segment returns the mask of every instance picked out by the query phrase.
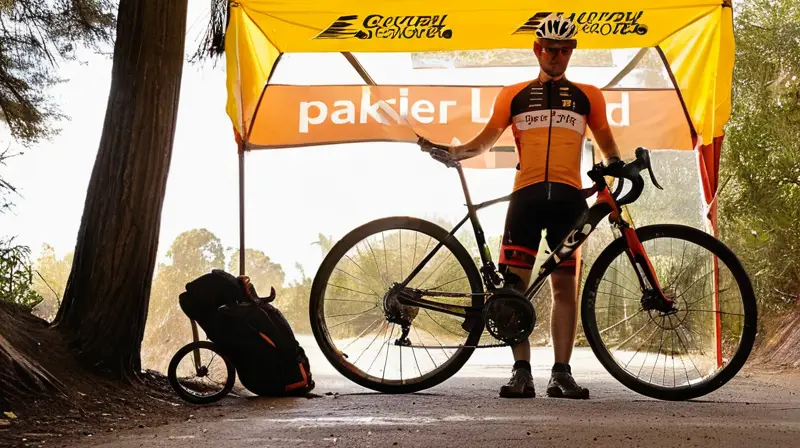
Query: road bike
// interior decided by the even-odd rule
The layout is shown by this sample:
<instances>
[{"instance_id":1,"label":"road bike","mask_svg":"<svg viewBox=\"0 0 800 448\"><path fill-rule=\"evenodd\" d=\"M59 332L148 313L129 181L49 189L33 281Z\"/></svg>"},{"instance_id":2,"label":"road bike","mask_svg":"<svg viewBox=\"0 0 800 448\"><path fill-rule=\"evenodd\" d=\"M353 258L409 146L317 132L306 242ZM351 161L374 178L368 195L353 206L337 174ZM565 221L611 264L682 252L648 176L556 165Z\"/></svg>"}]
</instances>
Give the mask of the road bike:
<instances>
[{"instance_id":1,"label":"road bike","mask_svg":"<svg viewBox=\"0 0 800 448\"><path fill-rule=\"evenodd\" d=\"M531 336L537 320L532 298L542 289L549 275L574 253L606 217L619 236L599 253L585 278L580 306L580 318L586 341L604 368L623 385L642 395L665 400L686 400L706 395L728 382L744 365L753 347L757 325L757 308L752 284L743 266L732 251L712 235L692 227L674 224L650 225L635 229L625 217L622 207L637 200L644 188L643 170L647 170L654 185L658 188L647 148L638 148L630 164L594 165L587 174L594 184L583 191L587 199L597 195L594 203L543 262L523 295L503 286L503 278L495 266L476 211L510 199L510 195L473 205L460 162L452 158L436 157L459 174L468 214L449 231L430 221L404 216L377 219L352 230L330 249L315 276L311 289L309 315L314 337L331 365L348 379L364 387L384 393L412 393L436 386L458 372L478 348L510 346ZM454 234L469 220L477 249L470 253ZM618 180L613 193L605 176ZM627 180L632 185L626 194L620 198Z\"/></svg>"}]
</instances>

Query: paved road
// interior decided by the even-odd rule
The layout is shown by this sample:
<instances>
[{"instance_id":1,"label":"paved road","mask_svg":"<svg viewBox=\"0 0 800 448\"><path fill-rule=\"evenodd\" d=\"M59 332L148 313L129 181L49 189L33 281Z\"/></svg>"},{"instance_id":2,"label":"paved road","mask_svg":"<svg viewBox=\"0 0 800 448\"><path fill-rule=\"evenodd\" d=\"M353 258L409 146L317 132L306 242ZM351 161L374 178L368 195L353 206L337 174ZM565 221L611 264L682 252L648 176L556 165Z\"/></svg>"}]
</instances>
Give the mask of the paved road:
<instances>
[{"instance_id":1,"label":"paved road","mask_svg":"<svg viewBox=\"0 0 800 448\"><path fill-rule=\"evenodd\" d=\"M79 446L126 448L151 447L413 447L530 447L534 446L651 447L707 447L800 446L800 375L744 372L720 390L693 402L663 402L647 398L630 391L619 384L604 371L588 349L577 349L572 368L581 382L591 389L593 398L587 402L545 398L543 392L553 358L548 349L535 349L533 367L539 398L510 400L497 398L497 390L509 376L508 349L483 349L482 355L473 357L461 372L441 385L417 394L388 396L363 389L335 373L315 348L314 340L302 342L310 354L319 397L278 399L229 397L217 404L201 408L187 422L154 428L146 428L96 437Z\"/></svg>"}]
</instances>

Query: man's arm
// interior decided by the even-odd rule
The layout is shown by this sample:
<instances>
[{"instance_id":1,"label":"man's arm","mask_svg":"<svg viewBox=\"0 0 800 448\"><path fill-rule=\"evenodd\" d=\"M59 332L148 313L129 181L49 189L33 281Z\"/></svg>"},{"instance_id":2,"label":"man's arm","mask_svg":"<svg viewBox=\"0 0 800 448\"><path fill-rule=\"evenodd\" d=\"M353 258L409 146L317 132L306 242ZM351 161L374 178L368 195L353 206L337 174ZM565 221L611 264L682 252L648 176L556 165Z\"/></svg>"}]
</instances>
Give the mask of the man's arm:
<instances>
[{"instance_id":1,"label":"man's arm","mask_svg":"<svg viewBox=\"0 0 800 448\"><path fill-rule=\"evenodd\" d=\"M596 131L592 129L593 134L602 154L606 166L620 160L620 152L611 132L610 128L607 127L604 129Z\"/></svg>"},{"instance_id":2,"label":"man's arm","mask_svg":"<svg viewBox=\"0 0 800 448\"><path fill-rule=\"evenodd\" d=\"M493 104L491 117L485 127L479 134L469 141L461 145L453 146L449 148L450 153L457 159L465 159L477 156L492 148L493 146L511 123L510 118L510 104L509 91L508 87L504 87L499 93L495 99Z\"/></svg>"},{"instance_id":3,"label":"man's arm","mask_svg":"<svg viewBox=\"0 0 800 448\"><path fill-rule=\"evenodd\" d=\"M592 132L595 141L598 145L606 166L616 161L621 160L619 150L609 126L606 114L606 103L601 90L593 86L587 86L588 88L584 90L590 100L590 113L588 119L588 124Z\"/></svg>"}]
</instances>

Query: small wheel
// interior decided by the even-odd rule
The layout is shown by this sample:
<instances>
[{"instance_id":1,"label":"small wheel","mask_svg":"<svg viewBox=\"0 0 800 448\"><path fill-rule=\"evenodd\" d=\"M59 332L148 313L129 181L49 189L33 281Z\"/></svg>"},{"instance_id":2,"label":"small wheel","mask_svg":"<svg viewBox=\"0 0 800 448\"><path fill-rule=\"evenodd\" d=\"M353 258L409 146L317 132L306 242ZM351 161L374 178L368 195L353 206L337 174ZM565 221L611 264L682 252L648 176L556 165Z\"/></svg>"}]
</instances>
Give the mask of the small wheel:
<instances>
[{"instance_id":1,"label":"small wheel","mask_svg":"<svg viewBox=\"0 0 800 448\"><path fill-rule=\"evenodd\" d=\"M220 351L217 345L209 341L195 341L181 348L173 357L168 368L168 377L170 384L180 398L192 404L207 404L218 401L231 391L235 382L235 367Z\"/></svg>"},{"instance_id":2,"label":"small wheel","mask_svg":"<svg viewBox=\"0 0 800 448\"><path fill-rule=\"evenodd\" d=\"M582 297L581 318L587 340L598 359L611 375L631 390L649 397L665 400L687 400L705 395L719 388L736 375L746 361L754 344L757 328L757 308L754 291L749 278L736 256L723 243L701 230L681 225L651 225L636 230L665 295L674 301L674 309L667 312L660 311L647 304L651 297L644 295L632 264L625 251L625 241L620 237L601 252L589 272Z\"/></svg>"},{"instance_id":3,"label":"small wheel","mask_svg":"<svg viewBox=\"0 0 800 448\"><path fill-rule=\"evenodd\" d=\"M384 393L412 393L435 386L455 374L467 361L480 341L484 327L482 319L477 318L474 323L464 323L465 318L421 308L401 305L397 300L395 283L401 283L434 248L435 254L406 286L420 290L455 293L459 296L424 295L424 299L459 306L481 308L484 302L482 279L473 259L461 243L441 227L431 222L409 217L392 217L373 221L351 231L331 249L318 270L312 286L309 309L311 326L316 340L327 359L342 375L361 386Z\"/></svg>"}]
</instances>

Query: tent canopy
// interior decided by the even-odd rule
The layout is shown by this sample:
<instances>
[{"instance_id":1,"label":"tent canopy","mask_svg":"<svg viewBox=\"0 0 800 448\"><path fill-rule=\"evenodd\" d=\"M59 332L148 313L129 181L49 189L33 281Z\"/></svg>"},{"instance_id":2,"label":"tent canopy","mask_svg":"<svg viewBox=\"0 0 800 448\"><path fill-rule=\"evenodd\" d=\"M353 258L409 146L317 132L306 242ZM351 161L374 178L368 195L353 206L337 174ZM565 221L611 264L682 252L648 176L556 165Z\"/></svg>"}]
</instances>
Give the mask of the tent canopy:
<instances>
[{"instance_id":1,"label":"tent canopy","mask_svg":"<svg viewBox=\"0 0 800 448\"><path fill-rule=\"evenodd\" d=\"M334 3L318 0L270 1L260 0L237 0L230 3L225 40L228 97L227 110L239 138L252 148L272 145L251 138L259 108L269 107L284 96L265 100L264 93L276 63L282 53L325 52L410 52L497 49L531 49L534 38L534 30L542 18L553 12L572 16L579 26L579 49L656 48L662 56L671 76L689 126L692 147L713 146L714 138L721 138L729 116L734 47L730 1L676 0L655 0L645 5L632 1L576 1L566 4L560 1L545 0L528 5L506 0L486 2L448 0L435 2L414 0L369 2L345 0Z\"/></svg>"},{"instance_id":2,"label":"tent canopy","mask_svg":"<svg viewBox=\"0 0 800 448\"><path fill-rule=\"evenodd\" d=\"M470 93L450 85L430 86L426 89L377 85L352 54L379 54L432 52L439 51L532 49L537 24L552 12L570 16L578 23L578 49L639 49L658 53L669 80L669 89L629 89L621 94L608 86L603 91L607 101L646 105L643 111L629 113L643 119L632 130L613 126L612 105L607 107L614 136L623 152L655 138L651 148L696 150L707 215L711 229L716 233L716 198L720 152L724 128L731 110L731 89L734 55L732 0L654 0L645 4L631 0L578 0L568 3L552 0L524 3L506 0L483 1L465 0L418 1L295 0L287 1L247 0L212 0L227 5L225 28L219 29L212 47L225 53L228 96L226 110L232 122L242 157L246 150L358 141L416 141L413 134L374 114L375 97L401 110L395 120L421 126L413 131L430 138L436 127L454 130L457 122L464 125L459 137L471 138L486 121L480 108L458 109L456 99L441 100L438 112L430 99L412 99L412 95L436 95L453 88L452 95L469 98ZM363 79L358 100L351 86L270 85L270 79L278 62L285 53L342 53ZM337 126L322 126L323 136L311 136L309 125L323 122ZM243 213L243 161L240 157L240 207ZM325 77L325 68L321 63L312 70ZM487 86L470 87L473 103L477 91ZM496 95L499 89L484 91L487 96ZM327 96L329 103L314 98ZM339 95L350 96L351 100L342 100Z\"/></svg>"},{"instance_id":3,"label":"tent canopy","mask_svg":"<svg viewBox=\"0 0 800 448\"><path fill-rule=\"evenodd\" d=\"M367 140L414 141L409 135L391 131L404 128L391 123L415 122L427 128L436 123L448 126L448 111L461 103L452 99L441 100L438 112L430 99L417 99L410 108L411 120L407 120L412 94L407 86L377 86L352 53L428 52L433 51L531 49L538 23L553 12L573 17L578 25L578 40L580 49L656 49L671 81L672 107L669 96L639 96L638 101L650 108L638 114L650 117L630 141L634 143L650 134L662 136L683 132L690 145L678 140L659 140L662 148L696 149L710 227L716 235L716 200L719 160L723 129L730 115L734 46L731 0L653 0L646 3L630 0L577 0L570 2L542 0L536 2L453 0L324 1L320 0L230 0L224 37L228 88L227 112L232 121L240 149L240 273L244 275L244 151L250 149ZM334 96L327 103L318 99L327 91L350 95L343 86L322 86L325 91L315 90L316 100L301 100L310 90L292 90L290 86L269 86L277 61L286 53L335 53L343 53L362 78L360 109L356 114L356 101ZM480 107L474 108L476 89L472 88L472 113L455 109L460 121L472 123L462 132L475 135L484 121ZM374 113L374 97L398 107L399 114L385 121ZM321 124L329 118L332 125L327 128L324 139L309 137L310 124ZM679 131L658 113L659 109L669 110L667 117L682 116L687 131ZM286 116L299 117L299 126L286 126ZM426 95L434 95L445 86L430 86ZM720 335L717 331L717 362L721 364ZM611 128L619 145L623 130ZM324 65L312 68L325 76ZM466 94L457 88L452 97Z\"/></svg>"}]
</instances>

